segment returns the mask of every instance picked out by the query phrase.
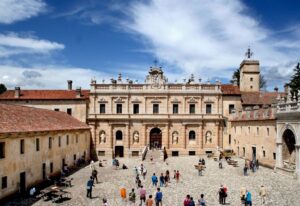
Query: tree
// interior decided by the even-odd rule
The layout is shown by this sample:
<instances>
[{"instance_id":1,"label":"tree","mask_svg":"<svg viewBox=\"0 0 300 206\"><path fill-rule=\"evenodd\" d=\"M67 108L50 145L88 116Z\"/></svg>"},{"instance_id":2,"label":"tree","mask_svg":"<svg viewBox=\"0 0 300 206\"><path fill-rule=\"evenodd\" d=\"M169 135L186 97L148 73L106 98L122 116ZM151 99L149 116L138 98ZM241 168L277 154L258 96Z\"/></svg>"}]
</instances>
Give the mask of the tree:
<instances>
[{"instance_id":1,"label":"tree","mask_svg":"<svg viewBox=\"0 0 300 206\"><path fill-rule=\"evenodd\" d=\"M289 85L291 88L292 95L293 94L295 94L295 92L297 97L298 93L299 89L300 91L300 64L299 62L295 68L294 67L294 72L296 72L292 75Z\"/></svg>"},{"instance_id":2,"label":"tree","mask_svg":"<svg viewBox=\"0 0 300 206\"><path fill-rule=\"evenodd\" d=\"M240 84L240 69L236 69L238 70L235 70L232 76L232 80L229 81L233 84L236 79L238 87Z\"/></svg>"},{"instance_id":3,"label":"tree","mask_svg":"<svg viewBox=\"0 0 300 206\"><path fill-rule=\"evenodd\" d=\"M260 74L259 79L259 86L260 90L266 90L267 82L263 75Z\"/></svg>"},{"instance_id":4,"label":"tree","mask_svg":"<svg viewBox=\"0 0 300 206\"><path fill-rule=\"evenodd\" d=\"M0 94L4 93L7 89L5 85L4 84L0 84Z\"/></svg>"}]
</instances>

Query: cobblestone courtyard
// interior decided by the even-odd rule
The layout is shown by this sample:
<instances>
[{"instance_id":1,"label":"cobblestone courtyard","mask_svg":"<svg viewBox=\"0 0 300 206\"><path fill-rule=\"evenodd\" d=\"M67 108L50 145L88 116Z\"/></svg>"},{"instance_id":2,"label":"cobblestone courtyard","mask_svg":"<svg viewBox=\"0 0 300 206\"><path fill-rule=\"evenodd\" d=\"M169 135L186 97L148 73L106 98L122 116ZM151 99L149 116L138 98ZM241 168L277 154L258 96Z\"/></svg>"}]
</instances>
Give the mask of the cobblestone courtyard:
<instances>
[{"instance_id":1,"label":"cobblestone courtyard","mask_svg":"<svg viewBox=\"0 0 300 206\"><path fill-rule=\"evenodd\" d=\"M199 176L193 165L197 164L199 156L190 156L188 157L172 157L167 160L168 164L156 159L153 164L148 161L143 162L148 172L146 178L142 183L147 191L147 198L149 194L155 194L156 189L151 184L151 177L154 172L159 176L160 173L169 170L173 178L173 170L179 170L182 175L179 183L176 183L174 179L171 179L171 183L166 187L162 187L164 206L181 206L186 195L189 194L195 199L199 199L200 193L204 193L208 205L219 205L217 192L221 183L228 187L228 197L226 201L228 205L241 205L239 193L241 186L245 186L252 194L253 201L253 205L261 205L258 193L260 184L264 184L267 189L268 193L266 205L275 206L294 206L299 205L300 184L290 177L275 173L270 169L260 167L258 171L254 173L250 172L250 176L243 176L242 168L244 160L239 159L239 167L234 167L223 162L224 169L218 169L218 163L212 159L205 158L207 167L203 176ZM86 199L86 182L90 176L91 170L89 166L79 171L72 175L74 179L72 183L73 187L66 189L72 193L72 199L57 204L62 205L101 205L103 197L107 198L109 206L130 205L121 201L119 193L120 186L124 185L127 189L127 195L130 188L136 188L134 166L138 166L142 163L140 159L130 159L124 158L119 160L121 164L125 163L129 168L128 170L115 170L111 165L111 160L107 159L107 166L103 168L96 167L98 171L98 178L101 183L95 185L93 189L93 199ZM33 205L54 205L51 201L40 200Z\"/></svg>"}]
</instances>

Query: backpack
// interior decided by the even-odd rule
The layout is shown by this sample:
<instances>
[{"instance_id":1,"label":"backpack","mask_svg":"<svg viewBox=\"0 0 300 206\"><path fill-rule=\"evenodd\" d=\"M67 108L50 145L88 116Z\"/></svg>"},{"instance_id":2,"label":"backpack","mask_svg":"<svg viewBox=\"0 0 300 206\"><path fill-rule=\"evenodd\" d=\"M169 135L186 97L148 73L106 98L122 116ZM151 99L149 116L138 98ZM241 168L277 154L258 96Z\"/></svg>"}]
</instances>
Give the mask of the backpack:
<instances>
[{"instance_id":1,"label":"backpack","mask_svg":"<svg viewBox=\"0 0 300 206\"><path fill-rule=\"evenodd\" d=\"M135 193L133 192L132 191L129 195L129 200L131 201L135 201L136 197Z\"/></svg>"}]
</instances>

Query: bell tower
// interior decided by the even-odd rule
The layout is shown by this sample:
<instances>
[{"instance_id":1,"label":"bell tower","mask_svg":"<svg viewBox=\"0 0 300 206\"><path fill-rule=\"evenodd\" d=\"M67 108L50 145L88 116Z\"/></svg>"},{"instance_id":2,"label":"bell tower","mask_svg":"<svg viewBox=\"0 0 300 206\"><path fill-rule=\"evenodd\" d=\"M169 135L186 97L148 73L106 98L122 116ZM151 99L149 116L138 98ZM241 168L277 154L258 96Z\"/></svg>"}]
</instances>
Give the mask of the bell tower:
<instances>
[{"instance_id":1,"label":"bell tower","mask_svg":"<svg viewBox=\"0 0 300 206\"><path fill-rule=\"evenodd\" d=\"M241 62L240 67L240 91L243 92L259 92L260 90L260 86L259 88L260 82L260 73L259 62L258 60L254 60L251 58L253 54L253 53L250 48L248 48L246 53L245 54L246 58Z\"/></svg>"}]
</instances>

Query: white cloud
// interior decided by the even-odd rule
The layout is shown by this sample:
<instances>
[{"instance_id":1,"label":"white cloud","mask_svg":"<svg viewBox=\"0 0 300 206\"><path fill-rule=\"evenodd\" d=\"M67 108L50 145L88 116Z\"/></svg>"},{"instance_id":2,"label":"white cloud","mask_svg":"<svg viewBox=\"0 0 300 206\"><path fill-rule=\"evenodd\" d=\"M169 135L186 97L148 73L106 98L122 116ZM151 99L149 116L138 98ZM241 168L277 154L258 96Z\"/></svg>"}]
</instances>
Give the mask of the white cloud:
<instances>
[{"instance_id":1,"label":"white cloud","mask_svg":"<svg viewBox=\"0 0 300 206\"><path fill-rule=\"evenodd\" d=\"M17 67L6 65L0 65L0 82L5 84L8 88L12 89L16 86L20 86L24 89L67 89L67 80L71 79L74 83L74 88L79 86L86 89L90 88L89 84L92 78L96 78L98 80L104 79L109 79L109 75L103 72L96 71L91 69L83 68L70 67L56 66L50 66L35 68Z\"/></svg>"},{"instance_id":2,"label":"white cloud","mask_svg":"<svg viewBox=\"0 0 300 206\"><path fill-rule=\"evenodd\" d=\"M38 15L40 13L45 11L46 7L46 3L45 3L41 0L1 0L0 3L0 23L5 24L9 24L13 23L17 21L25 20Z\"/></svg>"},{"instance_id":3,"label":"white cloud","mask_svg":"<svg viewBox=\"0 0 300 206\"><path fill-rule=\"evenodd\" d=\"M139 36L146 44L151 52L161 60L176 67L180 68L183 73L192 73L199 74L206 78L217 76L231 78L232 71L228 68L238 68L245 52L249 45L253 48L255 54L254 58L259 59L261 63L262 72L270 77L273 75L271 68L275 68L285 79L280 78L280 83L287 79L293 68L284 66L299 61L299 56L300 48L298 43L300 39L299 35L294 35L293 38L281 37L273 34L277 32L264 27L257 19L250 15L247 7L241 1L223 0L225 1L213 0L207 1L191 0L187 1L183 0L152 0L149 2L139 1L135 1L125 12L130 19L122 22L123 27L128 31Z\"/></svg>"},{"instance_id":4,"label":"white cloud","mask_svg":"<svg viewBox=\"0 0 300 206\"><path fill-rule=\"evenodd\" d=\"M0 32L0 57L6 57L17 54L30 53L41 53L43 54L51 52L51 51L64 49L66 47L62 44L58 43L47 40L39 39L35 37L29 36L21 36L15 33L5 34L1 34Z\"/></svg>"}]
</instances>

